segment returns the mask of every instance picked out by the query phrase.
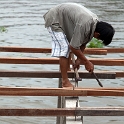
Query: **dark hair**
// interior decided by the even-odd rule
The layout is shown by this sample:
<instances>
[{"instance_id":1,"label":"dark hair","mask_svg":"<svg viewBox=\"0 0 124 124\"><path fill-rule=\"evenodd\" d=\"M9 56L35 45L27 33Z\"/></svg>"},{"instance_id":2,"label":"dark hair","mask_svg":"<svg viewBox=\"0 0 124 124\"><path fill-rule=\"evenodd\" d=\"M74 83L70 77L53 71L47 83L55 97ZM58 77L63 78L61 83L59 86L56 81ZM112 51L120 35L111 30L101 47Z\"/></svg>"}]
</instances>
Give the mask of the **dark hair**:
<instances>
[{"instance_id":1,"label":"dark hair","mask_svg":"<svg viewBox=\"0 0 124 124\"><path fill-rule=\"evenodd\" d=\"M101 22L97 22L95 32L98 32L100 34L99 39L102 40L104 45L106 45L110 44L114 35L115 31L113 27L109 24L105 22L99 21Z\"/></svg>"}]
</instances>

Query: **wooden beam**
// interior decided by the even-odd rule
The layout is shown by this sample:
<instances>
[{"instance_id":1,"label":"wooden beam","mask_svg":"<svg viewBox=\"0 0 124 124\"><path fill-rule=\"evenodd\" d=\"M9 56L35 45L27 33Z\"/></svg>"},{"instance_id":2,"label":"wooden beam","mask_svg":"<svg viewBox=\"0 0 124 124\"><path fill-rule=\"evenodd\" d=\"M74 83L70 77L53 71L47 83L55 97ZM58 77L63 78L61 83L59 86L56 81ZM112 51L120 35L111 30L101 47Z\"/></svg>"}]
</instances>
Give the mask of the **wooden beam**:
<instances>
[{"instance_id":1,"label":"wooden beam","mask_svg":"<svg viewBox=\"0 0 124 124\"><path fill-rule=\"evenodd\" d=\"M61 78L61 72L59 71L12 71L8 70L4 71L0 70L0 77L15 77L30 78ZM99 73L101 72L96 72L97 77L100 79L115 79L116 73L114 72L109 72L111 73L107 72L103 72ZM94 77L91 73L84 71L86 72L81 71L83 72L79 72L80 78L83 78L94 79ZM72 71L68 71L68 77L70 78L74 78L74 72Z\"/></svg>"},{"instance_id":2,"label":"wooden beam","mask_svg":"<svg viewBox=\"0 0 124 124\"><path fill-rule=\"evenodd\" d=\"M99 65L112 66L124 66L124 59L110 58L89 58L90 61L95 65Z\"/></svg>"},{"instance_id":3,"label":"wooden beam","mask_svg":"<svg viewBox=\"0 0 124 124\"><path fill-rule=\"evenodd\" d=\"M78 107L80 108L60 108L46 109L36 108L37 109L33 108L35 109L29 108L0 108L0 116L124 116L124 107L82 107L84 108Z\"/></svg>"},{"instance_id":4,"label":"wooden beam","mask_svg":"<svg viewBox=\"0 0 124 124\"><path fill-rule=\"evenodd\" d=\"M112 90L117 91L124 91L124 88L120 87L114 87L106 88L102 87L101 89L101 87L95 88L83 88L77 87L74 89L81 90L79 89L84 90L82 89L87 90L97 90L102 91L107 90L114 91Z\"/></svg>"},{"instance_id":5,"label":"wooden beam","mask_svg":"<svg viewBox=\"0 0 124 124\"><path fill-rule=\"evenodd\" d=\"M118 89L113 90L112 88L112 90L108 89L86 89L82 88L78 89L76 87L73 91L73 88L38 88L22 87L0 87L0 95L9 96L124 96L124 92L123 88L122 90L116 90Z\"/></svg>"},{"instance_id":6,"label":"wooden beam","mask_svg":"<svg viewBox=\"0 0 124 124\"><path fill-rule=\"evenodd\" d=\"M33 48L25 47L11 46L1 46L0 49L1 52L22 52L37 53L50 53L51 52L51 48ZM90 52L91 55L93 53L89 51L94 51L99 52L100 49L101 53L103 51L107 51L107 53L124 53L124 48L86 48L85 50L86 54L88 52ZM100 53L95 53L98 54Z\"/></svg>"},{"instance_id":7,"label":"wooden beam","mask_svg":"<svg viewBox=\"0 0 124 124\"><path fill-rule=\"evenodd\" d=\"M119 77L121 78L124 77L124 71L116 71L116 77L120 78Z\"/></svg>"},{"instance_id":8,"label":"wooden beam","mask_svg":"<svg viewBox=\"0 0 124 124\"><path fill-rule=\"evenodd\" d=\"M107 50L96 50L88 49L90 50L86 49L84 50L84 54L95 55L107 55Z\"/></svg>"},{"instance_id":9,"label":"wooden beam","mask_svg":"<svg viewBox=\"0 0 124 124\"><path fill-rule=\"evenodd\" d=\"M9 46L7 47L0 47L0 51L3 52L19 52L32 53L51 53L51 48L34 48L20 47Z\"/></svg>"},{"instance_id":10,"label":"wooden beam","mask_svg":"<svg viewBox=\"0 0 124 124\"><path fill-rule=\"evenodd\" d=\"M3 52L18 52L33 53L51 53L51 48L34 48L20 47L13 47L9 46L7 47L0 47L0 51ZM84 54L88 54L95 55L93 54L98 55L106 55L107 54L107 50L99 50L101 49L97 50L98 49L94 50L90 49L85 49Z\"/></svg>"},{"instance_id":11,"label":"wooden beam","mask_svg":"<svg viewBox=\"0 0 124 124\"><path fill-rule=\"evenodd\" d=\"M81 115L84 116L124 116L124 107L120 108L122 107L118 108L120 107L87 107L89 108L85 107L87 108L80 108L82 109L79 108L76 113L77 116Z\"/></svg>"},{"instance_id":12,"label":"wooden beam","mask_svg":"<svg viewBox=\"0 0 124 124\"><path fill-rule=\"evenodd\" d=\"M85 48L88 50L107 50L107 53L124 53L124 48Z\"/></svg>"},{"instance_id":13,"label":"wooden beam","mask_svg":"<svg viewBox=\"0 0 124 124\"><path fill-rule=\"evenodd\" d=\"M59 59L57 58L25 58L27 57L23 58L9 57L0 57L0 63L17 64L59 64ZM98 65L113 66L124 66L124 59L110 58L89 58L89 59L94 65ZM83 64L82 62L81 64Z\"/></svg>"}]
</instances>

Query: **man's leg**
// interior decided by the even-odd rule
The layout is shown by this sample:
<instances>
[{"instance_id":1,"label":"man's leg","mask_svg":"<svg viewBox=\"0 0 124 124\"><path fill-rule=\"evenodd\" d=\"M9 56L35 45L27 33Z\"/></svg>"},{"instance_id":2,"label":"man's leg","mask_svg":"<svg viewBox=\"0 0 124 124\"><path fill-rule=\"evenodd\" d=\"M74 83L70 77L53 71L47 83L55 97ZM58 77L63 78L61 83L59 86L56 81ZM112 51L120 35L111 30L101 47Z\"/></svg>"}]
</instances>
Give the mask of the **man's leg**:
<instances>
[{"instance_id":1,"label":"man's leg","mask_svg":"<svg viewBox=\"0 0 124 124\"><path fill-rule=\"evenodd\" d=\"M64 57L60 57L59 63L60 61L60 67L62 79L62 86L65 87L73 87L73 86L70 82L68 78L67 72L69 67L68 68L68 63L69 59Z\"/></svg>"},{"instance_id":2,"label":"man's leg","mask_svg":"<svg viewBox=\"0 0 124 124\"><path fill-rule=\"evenodd\" d=\"M56 32L51 30L51 28L48 28L48 30L52 37L52 54L50 54L54 57L56 57L60 58L60 67L62 79L62 86L65 87L73 87L73 86L70 82L68 78L67 71L71 70L70 69L69 66L70 68L69 57L70 50L69 45L69 43L67 39L65 34L62 32Z\"/></svg>"}]
</instances>

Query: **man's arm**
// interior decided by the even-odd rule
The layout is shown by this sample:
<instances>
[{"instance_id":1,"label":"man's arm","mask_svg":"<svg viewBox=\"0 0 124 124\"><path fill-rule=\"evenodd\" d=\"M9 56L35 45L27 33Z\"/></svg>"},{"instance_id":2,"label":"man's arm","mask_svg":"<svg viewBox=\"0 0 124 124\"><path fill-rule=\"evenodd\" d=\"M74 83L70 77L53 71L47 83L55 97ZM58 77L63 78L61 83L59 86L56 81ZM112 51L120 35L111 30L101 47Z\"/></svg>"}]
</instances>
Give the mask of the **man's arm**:
<instances>
[{"instance_id":1,"label":"man's arm","mask_svg":"<svg viewBox=\"0 0 124 124\"><path fill-rule=\"evenodd\" d=\"M79 60L83 62L84 65L87 61L90 61L84 56L83 52L85 48L86 47L82 45L80 48L81 49L77 49L73 48L70 44L70 48L72 52L76 55Z\"/></svg>"},{"instance_id":2,"label":"man's arm","mask_svg":"<svg viewBox=\"0 0 124 124\"><path fill-rule=\"evenodd\" d=\"M81 63L78 61L82 61L85 66L86 70L90 72L93 72L94 68L94 65L84 56L83 52L86 46L83 46L83 45L79 48L81 49L77 49L73 48L70 44L70 48L73 53L77 56L77 63Z\"/></svg>"},{"instance_id":3,"label":"man's arm","mask_svg":"<svg viewBox=\"0 0 124 124\"><path fill-rule=\"evenodd\" d=\"M80 48L81 52L83 53L86 47L86 45L82 45ZM78 58L76 59L80 61L80 58L76 57Z\"/></svg>"}]
</instances>

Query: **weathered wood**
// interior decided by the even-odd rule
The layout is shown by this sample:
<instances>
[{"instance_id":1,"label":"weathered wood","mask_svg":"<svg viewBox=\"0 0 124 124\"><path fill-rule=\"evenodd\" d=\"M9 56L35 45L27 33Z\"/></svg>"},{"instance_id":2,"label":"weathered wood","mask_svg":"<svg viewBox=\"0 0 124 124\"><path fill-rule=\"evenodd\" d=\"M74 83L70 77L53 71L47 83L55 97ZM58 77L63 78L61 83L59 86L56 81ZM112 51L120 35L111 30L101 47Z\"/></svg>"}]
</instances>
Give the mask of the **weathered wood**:
<instances>
[{"instance_id":1,"label":"weathered wood","mask_svg":"<svg viewBox=\"0 0 124 124\"><path fill-rule=\"evenodd\" d=\"M61 72L59 71L9 71L11 70L1 71L0 69L0 77L15 77L30 78L61 78ZM99 73L101 72L96 72L96 76L97 75L99 79L115 79L116 73L114 72L103 72ZM80 73L79 71L80 78L83 78L94 79L94 77L91 73L84 71L86 72L81 71ZM74 72L72 71L68 71L68 77L70 78L74 78Z\"/></svg>"},{"instance_id":2,"label":"weathered wood","mask_svg":"<svg viewBox=\"0 0 124 124\"><path fill-rule=\"evenodd\" d=\"M0 108L0 116L76 116L74 115L79 116L124 116L124 107L85 107L81 108L82 107L78 108L61 108L47 109L43 109L39 108L35 109L34 107L34 109L30 108L27 109L27 108Z\"/></svg>"},{"instance_id":3,"label":"weathered wood","mask_svg":"<svg viewBox=\"0 0 124 124\"><path fill-rule=\"evenodd\" d=\"M59 64L59 59L57 58L23 58L7 57L0 57L0 63L17 64ZM124 59L120 59L114 58L110 59L112 58L89 58L89 59L94 65L98 65L113 66L124 66ZM82 62L81 64L83 64Z\"/></svg>"},{"instance_id":4,"label":"weathered wood","mask_svg":"<svg viewBox=\"0 0 124 124\"><path fill-rule=\"evenodd\" d=\"M75 88L74 90L71 88L45 88L47 89L43 88L36 88L24 87L26 88L22 87L0 87L0 95L11 96L124 96L124 90L109 90L111 89L107 90L103 89L104 90L98 89L85 89L81 88L79 89Z\"/></svg>"},{"instance_id":5,"label":"weathered wood","mask_svg":"<svg viewBox=\"0 0 124 124\"><path fill-rule=\"evenodd\" d=\"M33 53L51 53L51 48L34 48L20 47L13 47L7 46L9 47L0 47L0 51L3 52L18 52ZM98 49L94 50L90 49L85 49L84 54L89 54L94 55L92 54L99 55L106 55L107 54L107 50L99 50L101 49L97 50Z\"/></svg>"}]
</instances>

